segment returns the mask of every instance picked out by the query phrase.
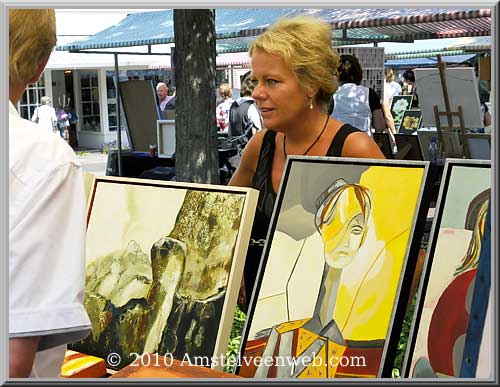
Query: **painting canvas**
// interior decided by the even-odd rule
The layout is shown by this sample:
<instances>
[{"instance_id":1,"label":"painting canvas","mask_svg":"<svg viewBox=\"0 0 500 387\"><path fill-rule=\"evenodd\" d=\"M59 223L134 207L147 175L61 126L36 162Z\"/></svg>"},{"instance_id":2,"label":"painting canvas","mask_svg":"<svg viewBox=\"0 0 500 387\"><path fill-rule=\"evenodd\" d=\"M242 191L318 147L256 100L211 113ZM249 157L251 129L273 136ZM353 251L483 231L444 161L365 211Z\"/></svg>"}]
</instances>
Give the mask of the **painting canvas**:
<instances>
[{"instance_id":1,"label":"painting canvas","mask_svg":"<svg viewBox=\"0 0 500 387\"><path fill-rule=\"evenodd\" d=\"M86 251L86 273L85 306L92 323L92 333L85 339L73 345L71 349L107 359L110 368L121 368L136 360L137 354L157 353L181 360L186 356L205 356L208 360L226 353L238 293L241 282L243 269L258 193L253 189L123 178L96 177L88 212ZM219 369L220 362L207 364ZM114 352L118 357L108 358Z\"/></svg>"},{"instance_id":2,"label":"painting canvas","mask_svg":"<svg viewBox=\"0 0 500 387\"><path fill-rule=\"evenodd\" d=\"M465 128L477 128L484 127L482 117L477 81L474 72L474 68L458 67L460 68L449 68L445 69L445 77L450 107L451 112L458 112L458 106L462 107ZM438 68L418 68L414 70L419 98L419 102L423 117L423 127L436 127L434 106L438 106L438 112L446 112L445 103L439 70ZM448 122L446 116L440 116L442 126L448 126ZM458 116L454 116L452 121L454 126L458 127L460 123Z\"/></svg>"},{"instance_id":3,"label":"painting canvas","mask_svg":"<svg viewBox=\"0 0 500 387\"><path fill-rule=\"evenodd\" d=\"M460 137L458 132L454 130L450 131L445 130L441 131L441 135L443 143L443 147L444 155L448 158L462 158L462 146L460 141ZM422 129L417 131L418 139L424 160L430 160L429 147L432 137L435 137L437 144L439 148L439 139L438 135L437 130L424 130Z\"/></svg>"},{"instance_id":4,"label":"painting canvas","mask_svg":"<svg viewBox=\"0 0 500 387\"><path fill-rule=\"evenodd\" d=\"M130 147L134 151L149 152L149 145L156 144L157 138L156 134L157 122L160 118L159 111L157 106L155 89L151 80L128 80L119 82L120 97L123 107L127 124L127 131Z\"/></svg>"},{"instance_id":5,"label":"painting canvas","mask_svg":"<svg viewBox=\"0 0 500 387\"><path fill-rule=\"evenodd\" d=\"M411 95L398 95L393 97L391 104L390 111L393 117L396 130L399 130L405 111L410 109L412 104L413 96Z\"/></svg>"},{"instance_id":6,"label":"painting canvas","mask_svg":"<svg viewBox=\"0 0 500 387\"><path fill-rule=\"evenodd\" d=\"M460 374L460 378L475 378L478 365L480 348L482 341L487 314L491 284L491 205L488 205L488 209L484 219L483 234L474 284L471 288L473 289L472 297L469 315L474 317L469 319L465 341ZM489 336L487 331L486 336Z\"/></svg>"},{"instance_id":7,"label":"painting canvas","mask_svg":"<svg viewBox=\"0 0 500 387\"><path fill-rule=\"evenodd\" d=\"M419 129L421 125L422 115L421 111L417 110L405 110L401 123L399 127L398 133L411 134L415 132Z\"/></svg>"},{"instance_id":8,"label":"painting canvas","mask_svg":"<svg viewBox=\"0 0 500 387\"><path fill-rule=\"evenodd\" d=\"M443 175L424 268L408 343L404 367L404 376L415 378L459 378L469 317L472 288L476 274L484 231L484 225L490 194L492 176L489 161L447 159Z\"/></svg>"},{"instance_id":9,"label":"painting canvas","mask_svg":"<svg viewBox=\"0 0 500 387\"><path fill-rule=\"evenodd\" d=\"M491 135L486 133L465 133L464 137L464 141L466 141L470 155L470 158L475 159L487 160L491 160Z\"/></svg>"},{"instance_id":10,"label":"painting canvas","mask_svg":"<svg viewBox=\"0 0 500 387\"><path fill-rule=\"evenodd\" d=\"M428 162L385 160L366 160L339 158L315 158L293 157L288 159L278 196L259 272L258 284L252 297L240 350L242 360L237 372L240 376L266 378L316 378L377 377L390 375L404 313L408 298L425 215L425 183L427 175Z\"/></svg>"},{"instance_id":11,"label":"painting canvas","mask_svg":"<svg viewBox=\"0 0 500 387\"><path fill-rule=\"evenodd\" d=\"M175 120L157 120L157 135L158 153L158 157L173 158L175 155L176 146L175 125Z\"/></svg>"},{"instance_id":12,"label":"painting canvas","mask_svg":"<svg viewBox=\"0 0 500 387\"><path fill-rule=\"evenodd\" d=\"M492 306L493 302L488 302L488 305L485 318L480 347L478 356L477 365L475 376L476 378L489 379L493 377L494 366L492 360L495 357L494 352L494 347L495 339L493 334L494 328L494 313L492 310ZM493 300L493 294L490 289L489 300Z\"/></svg>"}]
</instances>

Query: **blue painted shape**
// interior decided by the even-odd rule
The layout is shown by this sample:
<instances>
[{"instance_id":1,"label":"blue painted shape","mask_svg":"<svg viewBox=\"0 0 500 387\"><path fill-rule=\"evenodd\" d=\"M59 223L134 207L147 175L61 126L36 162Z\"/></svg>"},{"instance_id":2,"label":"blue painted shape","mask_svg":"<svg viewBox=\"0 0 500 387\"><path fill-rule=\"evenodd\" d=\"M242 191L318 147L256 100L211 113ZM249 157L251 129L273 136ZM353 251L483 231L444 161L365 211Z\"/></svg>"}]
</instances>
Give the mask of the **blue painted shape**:
<instances>
[{"instance_id":1,"label":"blue painted shape","mask_svg":"<svg viewBox=\"0 0 500 387\"><path fill-rule=\"evenodd\" d=\"M481 244L481 248L477 272L476 275L468 326L460 374L460 378L474 378L476 373L478 359L480 347L485 321L486 313L488 305L491 282L491 229L490 225L491 221L491 196L485 222L483 239Z\"/></svg>"}]
</instances>

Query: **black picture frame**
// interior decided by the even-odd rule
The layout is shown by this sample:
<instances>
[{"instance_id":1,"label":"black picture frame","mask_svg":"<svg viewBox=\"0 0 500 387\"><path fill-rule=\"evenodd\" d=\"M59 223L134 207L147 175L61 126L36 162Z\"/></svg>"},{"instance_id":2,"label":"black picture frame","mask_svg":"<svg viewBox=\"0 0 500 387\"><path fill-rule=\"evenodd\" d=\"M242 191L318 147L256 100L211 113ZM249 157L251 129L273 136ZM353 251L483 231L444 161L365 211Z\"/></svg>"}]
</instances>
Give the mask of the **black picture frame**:
<instances>
[{"instance_id":1,"label":"black picture frame","mask_svg":"<svg viewBox=\"0 0 500 387\"><path fill-rule=\"evenodd\" d=\"M420 110L405 110L402 120L399 127L398 133L405 134L412 134L416 132L421 127L422 119L422 114Z\"/></svg>"},{"instance_id":2,"label":"black picture frame","mask_svg":"<svg viewBox=\"0 0 500 387\"><path fill-rule=\"evenodd\" d=\"M280 186L258 271L256 283L250 301L245 324L239 349L238 358L245 359L245 349L249 336L250 330L265 272L273 242L272 237L277 228L278 219L282 216L281 212L285 196L287 192L287 184L293 169L298 163L313 167L317 170L326 165L333 165L338 168L363 167L367 169L372 166L396 167L401 168L421 168L423 173L417 203L413 215L413 219L401 272L399 279L398 288L384 345L382 360L378 367L377 377L391 377L393 365L397 352L403 322L407 308L421 240L424 230L429 204L431 183L429 173L429 162L421 161L378 160L323 157L314 157L292 156L287 159L282 180ZM234 370L235 374L240 374L242 363L238 362ZM324 169L317 173L325 178ZM323 184L329 184L324 179ZM307 186L308 191L312 187Z\"/></svg>"},{"instance_id":3,"label":"black picture frame","mask_svg":"<svg viewBox=\"0 0 500 387\"><path fill-rule=\"evenodd\" d=\"M395 133L395 139L398 151L395 155L395 159L402 160L424 160L419 140L417 135L409 134Z\"/></svg>"},{"instance_id":4,"label":"black picture frame","mask_svg":"<svg viewBox=\"0 0 500 387\"><path fill-rule=\"evenodd\" d=\"M390 111L393 117L396 130L399 130L400 125L402 121L403 117L405 111L411 109L413 99L413 95L398 95L394 96L391 102Z\"/></svg>"},{"instance_id":5,"label":"black picture frame","mask_svg":"<svg viewBox=\"0 0 500 387\"><path fill-rule=\"evenodd\" d=\"M419 328L423 312L425 299L433 264L440 229L447 198L451 178L454 168L459 167L482 168L491 168L490 161L462 159L447 159L445 163L443 175L441 181L438 197L428 244L424 263L419 283L414 313L408 338L406 350L402 370L402 377L409 378Z\"/></svg>"}]
</instances>

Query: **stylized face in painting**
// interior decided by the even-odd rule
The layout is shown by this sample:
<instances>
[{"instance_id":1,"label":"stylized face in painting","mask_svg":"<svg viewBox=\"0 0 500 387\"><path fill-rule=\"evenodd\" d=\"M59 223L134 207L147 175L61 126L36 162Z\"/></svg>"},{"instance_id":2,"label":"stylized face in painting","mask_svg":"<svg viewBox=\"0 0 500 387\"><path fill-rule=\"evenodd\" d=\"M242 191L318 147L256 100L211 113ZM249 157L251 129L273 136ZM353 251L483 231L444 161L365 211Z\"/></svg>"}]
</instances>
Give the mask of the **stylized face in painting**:
<instances>
[{"instance_id":1,"label":"stylized face in painting","mask_svg":"<svg viewBox=\"0 0 500 387\"><path fill-rule=\"evenodd\" d=\"M351 263L364 240L367 232L366 221L370 209L368 193L364 187L352 185L345 185L337 191L328 196L326 200L318 211L317 223L318 229L321 234L324 245L324 251L326 263L332 268L342 269Z\"/></svg>"}]
</instances>

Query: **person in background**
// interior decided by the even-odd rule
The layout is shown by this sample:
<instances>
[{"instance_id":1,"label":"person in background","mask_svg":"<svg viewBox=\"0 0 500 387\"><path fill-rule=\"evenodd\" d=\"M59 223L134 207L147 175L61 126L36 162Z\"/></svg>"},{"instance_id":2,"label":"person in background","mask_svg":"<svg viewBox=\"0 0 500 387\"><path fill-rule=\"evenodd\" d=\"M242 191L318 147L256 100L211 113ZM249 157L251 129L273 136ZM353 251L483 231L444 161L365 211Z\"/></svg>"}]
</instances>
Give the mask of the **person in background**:
<instances>
[{"instance_id":1,"label":"person in background","mask_svg":"<svg viewBox=\"0 0 500 387\"><path fill-rule=\"evenodd\" d=\"M52 105L51 99L47 96L43 96L40 101L41 105L35 108L31 121L35 122L41 127L46 129L54 133L58 119L57 120L55 109Z\"/></svg>"},{"instance_id":2,"label":"person in background","mask_svg":"<svg viewBox=\"0 0 500 387\"><path fill-rule=\"evenodd\" d=\"M56 113L56 117L57 117L60 136L68 142L69 142L69 131L70 125L69 118L68 114L66 110L63 106L61 106L57 109Z\"/></svg>"},{"instance_id":3,"label":"person in background","mask_svg":"<svg viewBox=\"0 0 500 387\"><path fill-rule=\"evenodd\" d=\"M377 131L383 131L386 127L386 123L380 102L380 98L373 89L360 85L363 75L361 67L356 57L351 55L341 55L339 64L337 69L340 86L332 98L331 105L332 117L340 121L345 122L363 131L371 136L372 126Z\"/></svg>"},{"instance_id":4,"label":"person in background","mask_svg":"<svg viewBox=\"0 0 500 387\"><path fill-rule=\"evenodd\" d=\"M169 96L169 88L167 84L163 82L159 82L156 86L156 90L158 98L159 107L161 111L164 111L169 103L174 97L175 96Z\"/></svg>"},{"instance_id":5,"label":"person in background","mask_svg":"<svg viewBox=\"0 0 500 387\"><path fill-rule=\"evenodd\" d=\"M406 70L403 74L403 78L406 85L407 90L406 94L410 95L414 95L413 96L411 107L412 109L417 108L419 107L418 96L416 89L416 84L414 72L413 70Z\"/></svg>"},{"instance_id":6,"label":"person in background","mask_svg":"<svg viewBox=\"0 0 500 387\"><path fill-rule=\"evenodd\" d=\"M245 135L249 139L258 131L263 127L261 114L255 103L255 101L251 96L254 89L254 84L250 76L250 71L245 74L241 86L240 93L241 97L234 101L229 112L229 120L228 133L230 137Z\"/></svg>"},{"instance_id":7,"label":"person in background","mask_svg":"<svg viewBox=\"0 0 500 387\"><path fill-rule=\"evenodd\" d=\"M252 42L249 49L251 59L252 77L255 87L252 95L262 113L264 128L253 135L243 151L241 161L230 181L229 185L255 188L260 191L244 272L244 279L238 303L245 310L249 298L253 291L258 269L286 160L289 155L350 157L357 158L384 158L383 154L370 136L358 129L335 119L328 114L328 105L337 87L335 75L331 70L337 68L338 56L331 44L331 28L329 24L311 17L282 18Z\"/></svg>"},{"instance_id":8,"label":"person in background","mask_svg":"<svg viewBox=\"0 0 500 387\"><path fill-rule=\"evenodd\" d=\"M56 378L60 376L67 344L85 338L90 332L91 324L83 304L85 284L85 251L86 205L83 174L74 152L60 137L39 129L35 123L21 118L15 107L29 83L37 82L56 43L56 28L55 13L53 9L9 9L9 16L9 246L9 374L11 378L27 377Z\"/></svg>"},{"instance_id":9,"label":"person in background","mask_svg":"<svg viewBox=\"0 0 500 387\"><path fill-rule=\"evenodd\" d=\"M393 99L392 98L396 95L400 95L402 92L402 88L400 84L398 82L394 81L394 72L392 68L387 68L385 72L384 93L384 99L388 99L389 107Z\"/></svg>"},{"instance_id":10,"label":"person in background","mask_svg":"<svg viewBox=\"0 0 500 387\"><path fill-rule=\"evenodd\" d=\"M402 88L400 84L394 80L394 72L392 68L387 68L385 72L384 91L384 97L381 103L382 110L386 123L391 140L393 146L395 146L395 137L396 129L393 116L390 111L390 107L392 102L393 97L402 93Z\"/></svg>"},{"instance_id":11,"label":"person in background","mask_svg":"<svg viewBox=\"0 0 500 387\"><path fill-rule=\"evenodd\" d=\"M232 97L232 92L231 85L227 83L220 84L219 90L225 101L216 106L216 111L217 131L228 132L229 116L229 111L231 106L234 101L231 97Z\"/></svg>"},{"instance_id":12,"label":"person in background","mask_svg":"<svg viewBox=\"0 0 500 387\"><path fill-rule=\"evenodd\" d=\"M69 129L69 137L68 142L71 147L75 150L78 146L77 131L77 127L78 118L72 106L68 103L65 107L64 109L67 114L69 123L70 124Z\"/></svg>"},{"instance_id":13,"label":"person in background","mask_svg":"<svg viewBox=\"0 0 500 387\"><path fill-rule=\"evenodd\" d=\"M167 96L170 98L167 103L164 110L166 111L171 110L175 110L176 98L176 89L174 86L171 90L171 96Z\"/></svg>"}]
</instances>

